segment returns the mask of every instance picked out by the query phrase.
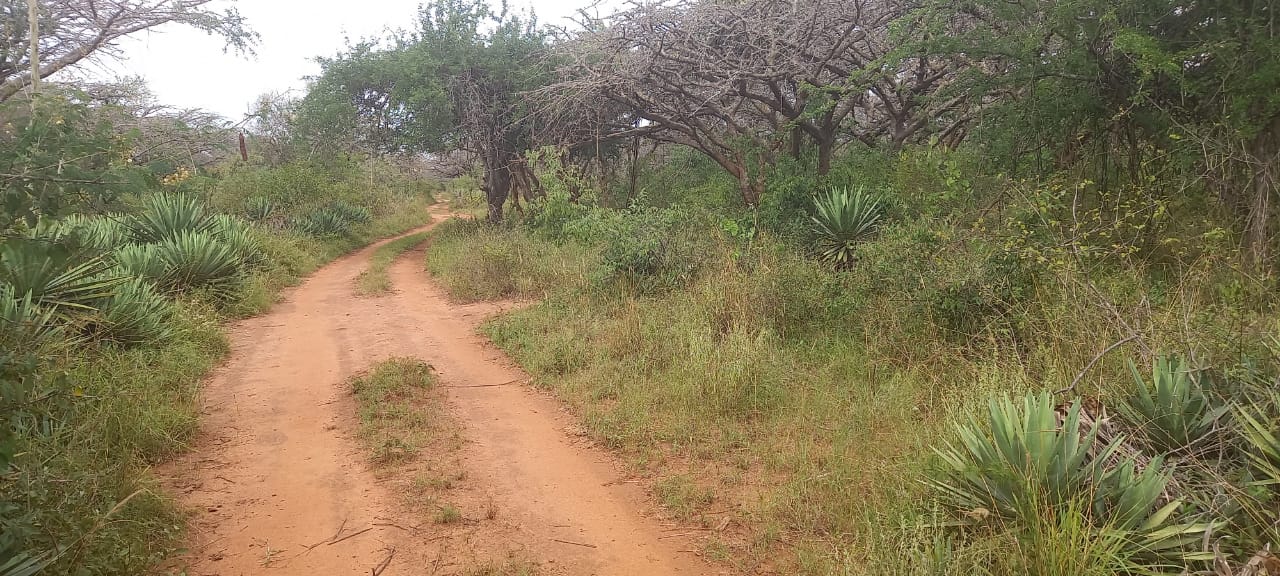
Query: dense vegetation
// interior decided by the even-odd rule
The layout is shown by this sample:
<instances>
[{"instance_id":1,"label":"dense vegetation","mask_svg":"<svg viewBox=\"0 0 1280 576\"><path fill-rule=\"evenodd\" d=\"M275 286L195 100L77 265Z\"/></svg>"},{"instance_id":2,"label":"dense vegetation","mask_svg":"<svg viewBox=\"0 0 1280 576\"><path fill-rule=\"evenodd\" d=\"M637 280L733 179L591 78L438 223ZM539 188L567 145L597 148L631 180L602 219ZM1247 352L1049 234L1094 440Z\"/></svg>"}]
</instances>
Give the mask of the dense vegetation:
<instances>
[{"instance_id":1,"label":"dense vegetation","mask_svg":"<svg viewBox=\"0 0 1280 576\"><path fill-rule=\"evenodd\" d=\"M720 530L707 551L749 572L1013 574L1277 573L1280 484L1275 212L1276 38L1268 3L1095 2L673 1L631 6L605 17L581 14L578 28L550 31L476 3L443 1L424 8L419 32L356 47L327 66L324 77L345 89L313 92L350 105L352 125L404 138L432 152L470 151L489 207L489 224L455 221L435 232L426 266L460 299L537 298L542 302L489 324L490 335L578 410L597 439L626 453L675 516ZM384 81L390 64L467 71L462 79ZM454 118L451 131L424 138L423 121ZM476 78L489 98L476 111Z\"/></svg>"},{"instance_id":2,"label":"dense vegetation","mask_svg":"<svg viewBox=\"0 0 1280 576\"><path fill-rule=\"evenodd\" d=\"M251 156L234 155L236 134L225 120L203 111L174 109L158 105L138 79L112 84L43 84L37 92L21 67L25 35L8 38L0 90L0 343L0 574L147 574L180 547L185 523L149 471L189 445L198 429L197 383L226 351L221 323L265 310L281 290L327 261L368 242L424 224L431 197L413 163L351 150L316 152L301 128L274 115L267 104L248 129ZM70 59L80 53L59 56L97 26L105 27L89 51L110 45L120 24L127 28L176 21L223 33L234 43L253 39L236 14L204 12L199 1L170 6L124 0L106 3L124 16L97 22L77 1L42 3L39 9L51 22L41 30L58 41L45 56ZM5 8L4 19L27 14L26 4ZM5 33L27 29L6 21Z\"/></svg>"}]
</instances>

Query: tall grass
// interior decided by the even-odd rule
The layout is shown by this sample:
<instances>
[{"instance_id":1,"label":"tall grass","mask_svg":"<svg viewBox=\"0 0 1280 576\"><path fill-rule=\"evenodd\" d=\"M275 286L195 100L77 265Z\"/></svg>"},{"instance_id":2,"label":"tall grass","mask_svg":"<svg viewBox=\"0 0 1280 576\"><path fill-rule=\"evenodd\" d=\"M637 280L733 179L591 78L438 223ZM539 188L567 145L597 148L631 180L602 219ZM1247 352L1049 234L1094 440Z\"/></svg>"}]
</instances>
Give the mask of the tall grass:
<instances>
[{"instance_id":1,"label":"tall grass","mask_svg":"<svg viewBox=\"0 0 1280 576\"><path fill-rule=\"evenodd\" d=\"M680 522L716 528L727 514L746 530L715 532L706 552L745 570L813 574L1109 574L1127 571L1124 539L1080 519L1070 504L1046 509L1036 522L961 522L939 506L925 480L937 466L933 449L952 437L951 423L981 408L994 395L1071 388L1061 396L1083 395L1091 402L1118 402L1134 393L1129 359L1146 365L1161 351L1182 351L1220 372L1236 370L1242 357L1267 358L1262 340L1276 325L1268 312L1275 304L1272 279L1253 279L1235 270L1228 255L1206 253L1170 267L1128 255L1075 256L1060 249L1060 236L1022 226L1030 209L1009 201L999 222L985 222L971 211L990 204L963 197L941 206L904 194L877 236L854 247L853 266L841 271L812 260L786 234L742 233L742 224L715 226L716 218L689 216L673 227L655 225L648 212L591 210L553 230L528 225L498 229L450 223L428 248L428 266L456 298L469 300L525 295L542 301L491 321L484 330L536 378L570 404L594 438L620 452L631 465L653 477L656 493ZM652 282L671 269L640 263L676 261L673 281ZM620 269L642 282L616 282Z\"/></svg>"}]
</instances>

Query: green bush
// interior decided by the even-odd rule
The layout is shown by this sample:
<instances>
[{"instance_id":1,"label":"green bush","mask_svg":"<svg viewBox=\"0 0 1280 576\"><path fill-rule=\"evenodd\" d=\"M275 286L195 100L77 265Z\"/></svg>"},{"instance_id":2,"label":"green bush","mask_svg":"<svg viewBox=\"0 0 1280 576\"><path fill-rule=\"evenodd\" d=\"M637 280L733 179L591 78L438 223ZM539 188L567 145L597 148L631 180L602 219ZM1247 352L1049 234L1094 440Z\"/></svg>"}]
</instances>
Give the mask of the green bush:
<instances>
[{"instance_id":1,"label":"green bush","mask_svg":"<svg viewBox=\"0 0 1280 576\"><path fill-rule=\"evenodd\" d=\"M167 285L169 281L169 272L168 263L161 255L158 245L152 244L130 244L117 249L111 256L121 274L144 279L159 285Z\"/></svg>"},{"instance_id":2,"label":"green bush","mask_svg":"<svg viewBox=\"0 0 1280 576\"><path fill-rule=\"evenodd\" d=\"M1129 366L1134 382L1133 390L1117 408L1134 430L1142 436L1153 449L1162 452L1180 452L1188 450L1210 448L1203 443L1218 428L1219 422L1230 408L1215 401L1203 384L1209 382L1206 374L1192 370L1182 359L1158 358L1154 361L1150 381L1145 380L1131 361Z\"/></svg>"},{"instance_id":3,"label":"green bush","mask_svg":"<svg viewBox=\"0 0 1280 576\"><path fill-rule=\"evenodd\" d=\"M314 211L301 218L294 221L292 225L294 229L309 235L323 238L341 236L349 234L351 230L351 221L341 212L326 207Z\"/></svg>"},{"instance_id":4,"label":"green bush","mask_svg":"<svg viewBox=\"0 0 1280 576\"><path fill-rule=\"evenodd\" d=\"M877 230L884 215L884 206L881 199L860 189L856 190L842 187L833 187L825 194L813 198L812 232L814 239L814 249L822 260L838 268L850 268L854 263L857 245L866 240Z\"/></svg>"},{"instance_id":5,"label":"green bush","mask_svg":"<svg viewBox=\"0 0 1280 576\"><path fill-rule=\"evenodd\" d=\"M216 221L198 197L186 194L170 194L158 193L147 197L144 201L142 210L132 216L126 225L129 229L134 241L142 243L152 243L170 240L186 234L208 232L215 227Z\"/></svg>"},{"instance_id":6,"label":"green bush","mask_svg":"<svg viewBox=\"0 0 1280 576\"><path fill-rule=\"evenodd\" d=\"M98 311L90 332L90 337L125 344L137 344L163 339L171 334L172 303L149 282L135 276L114 288L113 294L94 304Z\"/></svg>"}]
</instances>

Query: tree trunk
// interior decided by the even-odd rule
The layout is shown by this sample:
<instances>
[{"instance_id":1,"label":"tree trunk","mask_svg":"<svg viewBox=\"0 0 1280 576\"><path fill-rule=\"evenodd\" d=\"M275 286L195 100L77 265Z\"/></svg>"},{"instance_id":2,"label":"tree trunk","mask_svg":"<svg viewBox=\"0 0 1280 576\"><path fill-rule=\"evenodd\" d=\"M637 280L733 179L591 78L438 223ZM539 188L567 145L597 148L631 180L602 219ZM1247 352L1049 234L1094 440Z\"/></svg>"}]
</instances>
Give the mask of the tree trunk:
<instances>
[{"instance_id":1,"label":"tree trunk","mask_svg":"<svg viewBox=\"0 0 1280 576\"><path fill-rule=\"evenodd\" d=\"M1245 245L1250 262L1254 266L1260 268L1269 266L1271 235L1271 202L1277 191L1277 178L1280 174L1280 139L1280 118L1276 118L1252 140L1250 150L1254 166L1252 185L1252 196L1247 217L1245 236Z\"/></svg>"},{"instance_id":2,"label":"tree trunk","mask_svg":"<svg viewBox=\"0 0 1280 576\"><path fill-rule=\"evenodd\" d=\"M832 159L834 151L834 134L829 138L825 138L818 140L818 163L817 172L819 176L825 176L830 172Z\"/></svg>"},{"instance_id":3,"label":"tree trunk","mask_svg":"<svg viewBox=\"0 0 1280 576\"><path fill-rule=\"evenodd\" d=\"M497 158L490 157L485 161L485 190L488 209L487 219L492 224L499 224L503 219L503 209L510 192L512 184L512 178L508 167L499 162Z\"/></svg>"}]
</instances>

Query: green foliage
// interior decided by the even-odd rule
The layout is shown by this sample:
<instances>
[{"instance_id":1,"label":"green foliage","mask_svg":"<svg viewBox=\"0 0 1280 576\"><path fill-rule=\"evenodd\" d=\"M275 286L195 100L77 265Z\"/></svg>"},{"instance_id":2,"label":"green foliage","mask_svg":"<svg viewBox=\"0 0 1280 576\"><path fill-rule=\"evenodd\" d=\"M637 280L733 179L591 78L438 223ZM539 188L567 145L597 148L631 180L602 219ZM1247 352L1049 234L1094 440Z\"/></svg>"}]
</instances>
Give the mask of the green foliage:
<instances>
[{"instance_id":1,"label":"green foliage","mask_svg":"<svg viewBox=\"0 0 1280 576\"><path fill-rule=\"evenodd\" d=\"M1259 474L1261 485L1271 486L1273 490L1280 492L1280 424L1280 392L1273 390L1261 398L1245 406L1236 407L1248 458Z\"/></svg>"},{"instance_id":2,"label":"green foliage","mask_svg":"<svg viewBox=\"0 0 1280 576\"><path fill-rule=\"evenodd\" d=\"M303 233L322 238L340 236L349 233L351 223L342 212L327 207L316 210L293 222L293 227Z\"/></svg>"},{"instance_id":3,"label":"green foliage","mask_svg":"<svg viewBox=\"0 0 1280 576\"><path fill-rule=\"evenodd\" d=\"M156 243L174 239L186 234L209 232L218 224L199 199L194 196L185 194L168 194L160 193L147 197L142 210L131 218L127 225L135 241L142 243Z\"/></svg>"},{"instance_id":4,"label":"green foliage","mask_svg":"<svg viewBox=\"0 0 1280 576\"><path fill-rule=\"evenodd\" d=\"M244 214L250 221L257 222L265 221L271 218L276 210L276 206L269 198L258 196L247 199L244 206Z\"/></svg>"},{"instance_id":5,"label":"green foliage","mask_svg":"<svg viewBox=\"0 0 1280 576\"><path fill-rule=\"evenodd\" d=\"M94 305L98 312L88 334L94 338L125 344L138 344L164 339L172 334L171 319L174 310L171 302L148 281L138 277L133 277L114 288L112 294Z\"/></svg>"},{"instance_id":6,"label":"green foliage","mask_svg":"<svg viewBox=\"0 0 1280 576\"><path fill-rule=\"evenodd\" d=\"M56 230L51 236L55 238L68 237L67 240L85 248L100 253L108 253L130 241L130 232L125 224L126 218L123 214L109 214L94 216L79 214L72 214L53 225Z\"/></svg>"},{"instance_id":7,"label":"green foliage","mask_svg":"<svg viewBox=\"0 0 1280 576\"><path fill-rule=\"evenodd\" d=\"M1133 391L1118 407L1119 411L1155 450L1162 452L1180 452L1200 447L1218 425L1221 419L1229 410L1229 405L1218 406L1202 384L1208 381L1207 375L1194 371L1183 359L1157 358L1154 362L1150 381L1145 380L1131 362L1129 367L1134 381Z\"/></svg>"},{"instance_id":8,"label":"green foliage","mask_svg":"<svg viewBox=\"0 0 1280 576\"><path fill-rule=\"evenodd\" d=\"M125 275L141 278L157 284L163 285L168 282L168 264L160 255L158 246L154 244L131 244L122 247L113 252L111 257L121 272Z\"/></svg>"},{"instance_id":9,"label":"green foliage","mask_svg":"<svg viewBox=\"0 0 1280 576\"><path fill-rule=\"evenodd\" d=\"M157 244L155 254L165 264L163 285L180 290L196 288L211 288L217 291L228 291L239 277L242 270L242 260L233 248L209 232L185 232Z\"/></svg>"},{"instance_id":10,"label":"green foliage","mask_svg":"<svg viewBox=\"0 0 1280 576\"><path fill-rule=\"evenodd\" d=\"M29 295L33 302L49 309L59 316L65 316L76 311L90 310L93 302L110 294L112 287L120 281L104 274L111 265L103 258L82 258L65 245L43 239L28 239L10 238L0 245L0 283L6 284L18 295Z\"/></svg>"},{"instance_id":11,"label":"green foliage","mask_svg":"<svg viewBox=\"0 0 1280 576\"><path fill-rule=\"evenodd\" d=\"M59 96L42 95L32 100L12 99L0 104L0 117L4 118L7 127L0 153L0 231L9 230L20 222L34 227L41 218L59 217L71 212L107 206L126 189L139 185L142 180L140 171L119 160L128 142L117 137L111 126L94 115L90 107Z\"/></svg>"},{"instance_id":12,"label":"green foliage","mask_svg":"<svg viewBox=\"0 0 1280 576\"><path fill-rule=\"evenodd\" d=\"M1034 526L1044 506L1060 509L1074 502L1091 502L1091 517L1100 529L1124 533L1129 554L1188 559L1181 551L1211 527L1201 524L1172 524L1173 515L1183 504L1179 501L1161 503L1172 476L1157 457L1140 466L1134 458L1118 455L1124 439L1120 437L1098 446L1098 426L1082 429L1081 404L1076 400L1060 418L1048 393L1026 395L1019 409L1008 397L989 401L987 428L972 419L954 428L960 445L949 443L936 452L944 465L930 483L948 504L965 512L981 510Z\"/></svg>"},{"instance_id":13,"label":"green foliage","mask_svg":"<svg viewBox=\"0 0 1280 576\"><path fill-rule=\"evenodd\" d=\"M6 350L33 350L41 348L60 339L64 332L62 326L55 319L52 309L40 306L28 292L18 296L12 286L5 283L0 283L0 341Z\"/></svg>"},{"instance_id":14,"label":"green foliage","mask_svg":"<svg viewBox=\"0 0 1280 576\"><path fill-rule=\"evenodd\" d=\"M856 190L843 187L832 187L826 194L813 198L812 232L815 238L814 248L822 260L839 268L850 268L854 263L856 246L871 236L877 229L884 215L883 203L879 198L860 189Z\"/></svg>"}]
</instances>

